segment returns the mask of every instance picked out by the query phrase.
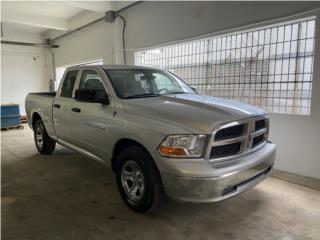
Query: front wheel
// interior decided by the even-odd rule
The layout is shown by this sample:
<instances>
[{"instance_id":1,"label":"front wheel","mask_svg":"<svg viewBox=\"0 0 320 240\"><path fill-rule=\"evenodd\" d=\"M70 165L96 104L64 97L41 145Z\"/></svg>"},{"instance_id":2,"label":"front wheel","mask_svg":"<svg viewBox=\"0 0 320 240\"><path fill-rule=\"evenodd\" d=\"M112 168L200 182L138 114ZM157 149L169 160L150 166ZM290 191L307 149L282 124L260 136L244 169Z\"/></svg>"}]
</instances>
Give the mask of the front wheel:
<instances>
[{"instance_id":1,"label":"front wheel","mask_svg":"<svg viewBox=\"0 0 320 240\"><path fill-rule=\"evenodd\" d=\"M34 125L34 138L37 149L39 153L49 155L47 154L51 154L54 151L56 143L54 140L49 137L41 120L37 120L35 124Z\"/></svg>"},{"instance_id":2,"label":"front wheel","mask_svg":"<svg viewBox=\"0 0 320 240\"><path fill-rule=\"evenodd\" d=\"M163 192L159 173L151 157L146 150L136 144L135 146L129 146L120 153L117 159L116 174L117 185L121 196L125 203L133 210L142 213L146 213L155 210L163 200Z\"/></svg>"}]
</instances>

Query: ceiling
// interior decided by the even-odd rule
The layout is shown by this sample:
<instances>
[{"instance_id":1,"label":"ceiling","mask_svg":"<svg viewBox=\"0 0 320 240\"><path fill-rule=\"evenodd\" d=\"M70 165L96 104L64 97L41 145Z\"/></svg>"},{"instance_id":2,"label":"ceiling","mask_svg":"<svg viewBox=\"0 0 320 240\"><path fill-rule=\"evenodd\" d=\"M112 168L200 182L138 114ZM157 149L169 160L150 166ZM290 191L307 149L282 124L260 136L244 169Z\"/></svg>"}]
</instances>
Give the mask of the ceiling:
<instances>
[{"instance_id":1,"label":"ceiling","mask_svg":"<svg viewBox=\"0 0 320 240\"><path fill-rule=\"evenodd\" d=\"M85 11L90 12L103 13L109 10L114 10L114 4L109 1L1 1L1 21L4 25L4 27L11 28L21 31L41 33L52 29L64 31L70 30L70 19L76 15Z\"/></svg>"}]
</instances>

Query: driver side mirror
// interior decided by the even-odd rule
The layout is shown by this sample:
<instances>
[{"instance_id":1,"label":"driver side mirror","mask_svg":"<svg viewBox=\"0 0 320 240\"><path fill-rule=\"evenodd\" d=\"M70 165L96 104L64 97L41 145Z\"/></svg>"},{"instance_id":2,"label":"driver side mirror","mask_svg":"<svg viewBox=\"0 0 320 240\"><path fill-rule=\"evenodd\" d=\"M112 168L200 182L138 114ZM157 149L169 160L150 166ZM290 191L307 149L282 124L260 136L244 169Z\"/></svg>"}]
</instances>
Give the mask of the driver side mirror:
<instances>
[{"instance_id":1,"label":"driver side mirror","mask_svg":"<svg viewBox=\"0 0 320 240\"><path fill-rule=\"evenodd\" d=\"M85 89L77 89L75 92L75 100L80 102L84 102L99 103L106 105L109 105L110 103L108 96L104 90Z\"/></svg>"}]
</instances>

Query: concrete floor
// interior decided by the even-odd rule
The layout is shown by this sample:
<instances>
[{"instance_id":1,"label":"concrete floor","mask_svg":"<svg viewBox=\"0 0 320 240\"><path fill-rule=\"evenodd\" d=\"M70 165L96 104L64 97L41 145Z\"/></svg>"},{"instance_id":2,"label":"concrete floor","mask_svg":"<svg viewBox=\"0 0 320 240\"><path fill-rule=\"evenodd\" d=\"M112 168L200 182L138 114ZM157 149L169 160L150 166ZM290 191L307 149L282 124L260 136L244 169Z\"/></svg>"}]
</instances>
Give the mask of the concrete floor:
<instances>
[{"instance_id":1,"label":"concrete floor","mask_svg":"<svg viewBox=\"0 0 320 240\"><path fill-rule=\"evenodd\" d=\"M285 240L298 239L320 239L320 192L315 190L271 177L250 191L239 196L219 203L211 204L189 204L167 201L157 212L150 215L141 215L133 212L126 207L118 194L111 169L92 160L61 147L57 148L52 156L41 156L36 152L31 131L26 125L24 130L2 131L1 155L2 177L2 205L1 209L2 217L2 240L55 239L83 239L87 240L104 239L232 239L260 239L281 239Z\"/></svg>"}]
</instances>

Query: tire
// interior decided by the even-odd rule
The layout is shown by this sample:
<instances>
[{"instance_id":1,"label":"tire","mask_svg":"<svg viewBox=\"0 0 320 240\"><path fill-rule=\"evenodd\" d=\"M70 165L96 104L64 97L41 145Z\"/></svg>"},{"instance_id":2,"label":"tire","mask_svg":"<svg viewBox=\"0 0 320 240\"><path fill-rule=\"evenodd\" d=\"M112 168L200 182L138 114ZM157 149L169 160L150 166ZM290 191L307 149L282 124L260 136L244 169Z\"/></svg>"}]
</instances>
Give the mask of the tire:
<instances>
[{"instance_id":1,"label":"tire","mask_svg":"<svg viewBox=\"0 0 320 240\"><path fill-rule=\"evenodd\" d=\"M39 153L47 155L51 154L54 151L56 143L54 140L49 137L41 120L37 120L34 125L34 138L36 146L37 149Z\"/></svg>"},{"instance_id":2,"label":"tire","mask_svg":"<svg viewBox=\"0 0 320 240\"><path fill-rule=\"evenodd\" d=\"M132 145L124 149L119 155L116 160L117 162L115 170L118 189L122 198L129 208L140 213L149 213L158 208L164 198L164 195L159 172L152 158L146 150L140 146L136 145ZM133 189L130 195L129 192Z\"/></svg>"}]
</instances>

